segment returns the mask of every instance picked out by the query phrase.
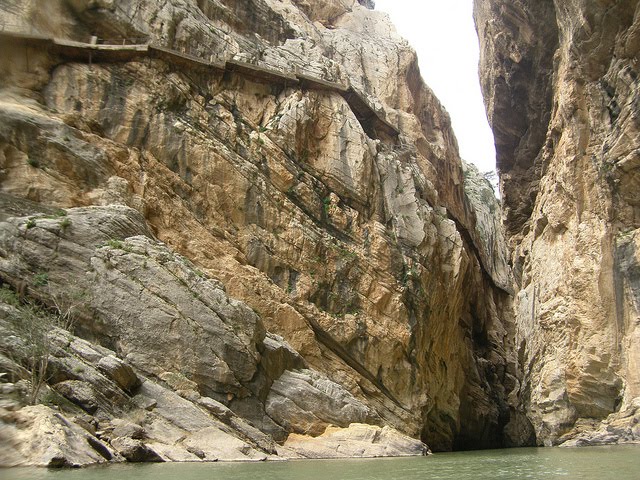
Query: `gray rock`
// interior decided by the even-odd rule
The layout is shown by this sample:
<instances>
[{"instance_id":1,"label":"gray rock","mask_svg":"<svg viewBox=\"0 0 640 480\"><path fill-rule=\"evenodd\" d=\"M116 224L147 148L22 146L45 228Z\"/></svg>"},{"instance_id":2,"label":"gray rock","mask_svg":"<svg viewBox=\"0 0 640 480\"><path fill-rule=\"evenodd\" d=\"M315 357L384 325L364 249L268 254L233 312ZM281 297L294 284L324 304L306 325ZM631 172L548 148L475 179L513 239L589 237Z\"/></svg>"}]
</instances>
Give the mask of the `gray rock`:
<instances>
[{"instance_id":1,"label":"gray rock","mask_svg":"<svg viewBox=\"0 0 640 480\"><path fill-rule=\"evenodd\" d=\"M101 402L104 408L113 411L125 411L128 407L129 399L125 392L113 381L96 368L93 363L87 362L75 354L73 350L65 350L66 341L59 343L59 338L53 337L52 346L55 351L55 356L50 354L47 372L47 381L51 384L60 384L67 381L78 381L90 385L96 396L96 401Z\"/></svg>"},{"instance_id":2,"label":"gray rock","mask_svg":"<svg viewBox=\"0 0 640 480\"><path fill-rule=\"evenodd\" d=\"M111 446L129 462L162 462L164 461L159 454L139 440L127 437L116 437L111 442Z\"/></svg>"},{"instance_id":3,"label":"gray rock","mask_svg":"<svg viewBox=\"0 0 640 480\"><path fill-rule=\"evenodd\" d=\"M0 394L7 395L14 394L12 393L16 392L16 388L14 384L12 383L3 383L5 384L0 384Z\"/></svg>"},{"instance_id":4,"label":"gray rock","mask_svg":"<svg viewBox=\"0 0 640 480\"><path fill-rule=\"evenodd\" d=\"M112 380L125 391L129 392L136 388L140 383L140 381L133 370L129 365L112 355L108 355L100 359L97 365L98 369L103 372L106 376Z\"/></svg>"},{"instance_id":5,"label":"gray rock","mask_svg":"<svg viewBox=\"0 0 640 480\"><path fill-rule=\"evenodd\" d=\"M165 382L175 391L197 390L198 384L190 380L183 375L179 373L173 372L164 372L157 376Z\"/></svg>"},{"instance_id":6,"label":"gray rock","mask_svg":"<svg viewBox=\"0 0 640 480\"><path fill-rule=\"evenodd\" d=\"M98 410L100 403L92 386L86 382L75 380L65 380L67 381L60 382L53 386L55 390L69 400L79 406L89 414L93 414Z\"/></svg>"},{"instance_id":7,"label":"gray rock","mask_svg":"<svg viewBox=\"0 0 640 480\"><path fill-rule=\"evenodd\" d=\"M197 404L205 409L226 424L230 426L242 435L267 453L276 454L276 447L275 443L271 437L253 426L249 423L237 415L224 405L208 397L202 397L197 400Z\"/></svg>"},{"instance_id":8,"label":"gray rock","mask_svg":"<svg viewBox=\"0 0 640 480\"><path fill-rule=\"evenodd\" d=\"M135 366L149 373L182 372L198 385L199 392L209 396L218 392L246 395L247 391L243 385L253 378L258 360L257 345L264 337L264 330L258 316L245 305L229 298L216 284L198 276L189 262L163 246L145 237L132 237L125 242L124 249L101 248L91 262L95 272L89 282L103 294L94 304L98 314L117 328L110 336L117 336L123 356Z\"/></svg>"},{"instance_id":9,"label":"gray rock","mask_svg":"<svg viewBox=\"0 0 640 480\"><path fill-rule=\"evenodd\" d=\"M0 353L0 370L5 374L2 378L2 381L7 382L14 382L18 381L22 379L26 379L30 377L29 372L25 368L18 364L13 360ZM2 346L6 348L3 344Z\"/></svg>"},{"instance_id":10,"label":"gray rock","mask_svg":"<svg viewBox=\"0 0 640 480\"><path fill-rule=\"evenodd\" d=\"M209 461L215 461L216 459L211 460L204 458L202 458L195 454L190 452L188 447L187 449L181 445L170 445L165 443L153 442L147 442L147 445L159 454L164 461L183 462L200 462L204 460ZM193 450L204 455L205 454L201 450L195 449Z\"/></svg>"},{"instance_id":11,"label":"gray rock","mask_svg":"<svg viewBox=\"0 0 640 480\"><path fill-rule=\"evenodd\" d=\"M285 370L293 370L306 368L304 360L297 351L290 346L282 337L268 332L263 341L264 350L262 354L261 364L265 371L268 378L274 380L280 377Z\"/></svg>"},{"instance_id":12,"label":"gray rock","mask_svg":"<svg viewBox=\"0 0 640 480\"><path fill-rule=\"evenodd\" d=\"M476 245L480 246L478 250L479 258L483 266L497 286L507 292L513 293L512 282L507 245L501 221L501 207L491 184L479 171L475 165L463 162L465 204L469 210L473 211L475 218L474 229L470 232Z\"/></svg>"},{"instance_id":13,"label":"gray rock","mask_svg":"<svg viewBox=\"0 0 640 480\"><path fill-rule=\"evenodd\" d=\"M215 400L208 397L200 397L197 401L198 405L199 405L218 418L226 423L234 414L230 409L223 404Z\"/></svg>"},{"instance_id":14,"label":"gray rock","mask_svg":"<svg viewBox=\"0 0 640 480\"><path fill-rule=\"evenodd\" d=\"M124 420L114 419L112 422L114 426L111 435L113 438L120 437L125 437L138 440L142 440L145 436L145 432L143 427L135 423L129 422Z\"/></svg>"},{"instance_id":15,"label":"gray rock","mask_svg":"<svg viewBox=\"0 0 640 480\"><path fill-rule=\"evenodd\" d=\"M103 354L97 350L96 346L85 340L76 338L70 343L69 347L73 353L77 355L88 362L97 363L103 358L104 354Z\"/></svg>"},{"instance_id":16,"label":"gray rock","mask_svg":"<svg viewBox=\"0 0 640 480\"><path fill-rule=\"evenodd\" d=\"M68 208L66 217L73 227L61 234L60 220L56 218L11 218L0 224L0 250L16 253L0 257L0 274L15 285L27 278L30 293L45 302L53 302L52 298L67 295L72 288L82 289L83 303L77 307L77 331L85 337L97 339L104 344L117 347L119 356L144 372L158 375L164 372L182 372L195 382L202 393L209 396L219 393L246 396L249 392L246 386L254 377L260 356L257 348L266 334L259 318L247 305L227 297L219 282L202 277L191 263L153 239L138 211L123 206ZM126 390L136 387L133 372L115 359L99 360L99 368ZM86 359L94 361L101 350L76 342L71 347ZM82 286L70 287L69 277L82 279ZM40 285L44 281L32 272L47 272L46 285Z\"/></svg>"},{"instance_id":17,"label":"gray rock","mask_svg":"<svg viewBox=\"0 0 640 480\"><path fill-rule=\"evenodd\" d=\"M76 424L71 422L45 405L38 405L25 407L15 412L8 412L0 409L0 420L2 424L0 431L0 443L2 447L0 457L0 467L27 465L49 467L76 467L115 461L121 458L108 446Z\"/></svg>"},{"instance_id":18,"label":"gray rock","mask_svg":"<svg viewBox=\"0 0 640 480\"><path fill-rule=\"evenodd\" d=\"M183 442L188 451L200 451L207 460L211 461L215 459L230 461L260 461L266 459L266 455L262 452L258 451L245 442L239 439L231 437L217 428L213 427L208 427L195 432L186 438Z\"/></svg>"},{"instance_id":19,"label":"gray rock","mask_svg":"<svg viewBox=\"0 0 640 480\"><path fill-rule=\"evenodd\" d=\"M206 455L205 452L198 448L194 447L188 447L186 450L190 453L191 453L201 459L205 459Z\"/></svg>"},{"instance_id":20,"label":"gray rock","mask_svg":"<svg viewBox=\"0 0 640 480\"><path fill-rule=\"evenodd\" d=\"M640 398L635 398L627 407L620 411L609 415L605 420L600 423L593 421L586 425L577 425L570 431L558 439L558 443L563 447L588 446L596 446L612 444L640 443Z\"/></svg>"},{"instance_id":21,"label":"gray rock","mask_svg":"<svg viewBox=\"0 0 640 480\"><path fill-rule=\"evenodd\" d=\"M77 415L72 418L73 423L77 424L84 429L89 433L94 436L96 435L96 431L97 421L92 416L87 414Z\"/></svg>"},{"instance_id":22,"label":"gray rock","mask_svg":"<svg viewBox=\"0 0 640 480\"><path fill-rule=\"evenodd\" d=\"M331 424L346 427L352 423L365 423L371 416L369 409L362 403L356 399L343 387L331 381L323 375L312 370L305 369L297 371L286 371L279 379L274 382L266 402L266 412L271 418L291 432L313 435L319 435Z\"/></svg>"},{"instance_id":23,"label":"gray rock","mask_svg":"<svg viewBox=\"0 0 640 480\"><path fill-rule=\"evenodd\" d=\"M145 443L151 446L166 459L176 459L181 458L187 461L195 461L192 454L185 449L198 449L205 453L207 461L251 460L264 458L265 453L275 453L275 444L264 434L234 415L233 413L213 400L202 397L197 400L200 408L172 391L150 381L145 381L140 388L143 395L156 400L157 404L155 408L145 421ZM225 424L208 414L209 409L220 412Z\"/></svg>"},{"instance_id":24,"label":"gray rock","mask_svg":"<svg viewBox=\"0 0 640 480\"><path fill-rule=\"evenodd\" d=\"M139 394L134 396L131 400L133 404L142 409L149 411L153 410L157 405L157 400Z\"/></svg>"}]
</instances>

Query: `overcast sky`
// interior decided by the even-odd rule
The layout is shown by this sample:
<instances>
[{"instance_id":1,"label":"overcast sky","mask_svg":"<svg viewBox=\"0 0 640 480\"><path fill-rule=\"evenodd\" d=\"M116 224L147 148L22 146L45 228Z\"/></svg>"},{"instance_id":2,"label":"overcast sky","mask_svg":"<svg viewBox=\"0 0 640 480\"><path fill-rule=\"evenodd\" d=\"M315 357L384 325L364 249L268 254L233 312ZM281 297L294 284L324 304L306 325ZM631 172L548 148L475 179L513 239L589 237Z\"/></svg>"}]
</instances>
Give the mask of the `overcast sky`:
<instances>
[{"instance_id":1,"label":"overcast sky","mask_svg":"<svg viewBox=\"0 0 640 480\"><path fill-rule=\"evenodd\" d=\"M435 93L450 114L455 134L459 144L461 157L476 164L481 171L495 170L495 151L492 134L487 122L477 74L479 47L472 16L472 0L375 0L377 10L388 12L400 35L407 39L417 52L422 76Z\"/></svg>"}]
</instances>

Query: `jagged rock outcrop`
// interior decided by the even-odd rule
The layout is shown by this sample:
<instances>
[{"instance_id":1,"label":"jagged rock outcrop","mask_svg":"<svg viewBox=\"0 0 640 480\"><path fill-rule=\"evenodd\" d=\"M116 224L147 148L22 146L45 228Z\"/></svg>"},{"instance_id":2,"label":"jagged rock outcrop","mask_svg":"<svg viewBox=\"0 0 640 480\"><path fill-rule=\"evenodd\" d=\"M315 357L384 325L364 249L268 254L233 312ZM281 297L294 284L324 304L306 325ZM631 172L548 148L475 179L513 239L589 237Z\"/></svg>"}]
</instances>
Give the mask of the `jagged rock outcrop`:
<instances>
[{"instance_id":1,"label":"jagged rock outcrop","mask_svg":"<svg viewBox=\"0 0 640 480\"><path fill-rule=\"evenodd\" d=\"M637 257L639 159L638 82L640 47L640 4L636 1L529 1L475 0L475 18L482 46L481 77L487 110L495 135L515 285L516 344L523 374L521 397L540 444L588 444L592 434L609 442L639 440L636 433L613 426L634 416L628 412L640 394L638 360L640 356L637 274L639 262ZM594 432L608 431L605 437Z\"/></svg>"},{"instance_id":2,"label":"jagged rock outcrop","mask_svg":"<svg viewBox=\"0 0 640 480\"><path fill-rule=\"evenodd\" d=\"M82 418L83 424L101 424L102 437L117 454L131 462L177 460L261 460L277 452L272 438L284 440L290 432L320 435L332 424L348 428L352 423L381 421L341 386L328 380L324 374L304 368L304 360L280 336L266 335L259 317L241 302L229 298L220 285L197 271L191 263L146 235L134 235L122 240L117 236L148 232L138 212L125 206L70 208L65 215L12 218L0 225L0 251L12 253L0 259L0 271L7 280L23 278L23 294L55 303L57 309L74 308L75 328L87 338L113 348L115 352L73 336L63 330L48 331L47 314L20 305L17 295L6 289L1 292L15 304L6 308L0 321L4 340L0 344L1 350L23 365L35 356L47 361L41 376L54 394L63 397L89 418ZM97 463L95 456L76 457L65 451L65 440L60 438L59 460L39 460L40 455L21 445L22 462L65 466ZM23 425L21 409L14 414L7 412L6 436L13 435L10 424ZM231 401L255 410L240 417L223 404ZM34 328L41 323L40 350L35 350ZM59 421L73 430L78 425L58 414ZM403 451L382 441L376 447L383 450ZM102 442L89 436L87 451ZM37 443L42 435L37 431L28 431ZM269 436L247 423L246 419L268 432ZM13 377L19 376L15 367L7 369ZM135 369L150 378L142 380ZM120 419L139 419L134 424ZM407 452L416 450L409 441ZM20 326L34 321L27 330Z\"/></svg>"},{"instance_id":3,"label":"jagged rock outcrop","mask_svg":"<svg viewBox=\"0 0 640 480\"><path fill-rule=\"evenodd\" d=\"M371 10L372 2L235 0L197 2L176 0L158 3L58 0L14 3L4 11L8 31L30 32L31 36L4 34L0 104L0 189L7 207L2 279L20 291L27 280L29 296L51 306L52 298L47 289L37 288L45 273L53 292L64 289L70 278L83 278L95 294L78 309L77 334L110 348L137 369L172 386L189 401L208 396L214 411L225 408L280 443L293 431L319 433L327 424L363 422L395 428L439 450L503 446L505 425L521 414L512 395L519 369L513 351L509 288L498 232L477 200L496 202L479 183L467 183L448 116L420 77L415 53L395 32L386 15ZM130 207L122 221L83 225L69 209L67 222L54 216L58 208L91 207L78 213ZM278 423L263 406L283 405L280 388L302 389L319 403L293 407ZM346 416L326 415L336 397L347 401ZM29 256L27 247L39 243L40 256ZM306 369L316 372L306 380L299 378Z\"/></svg>"},{"instance_id":4,"label":"jagged rock outcrop","mask_svg":"<svg viewBox=\"0 0 640 480\"><path fill-rule=\"evenodd\" d=\"M47 467L76 467L113 461L122 461L121 457L112 449L78 425L67 420L59 413L44 405L35 405L26 407L14 412L0 408L0 440L3 446L0 456L0 463L3 467L24 465L26 458L29 465Z\"/></svg>"}]
</instances>

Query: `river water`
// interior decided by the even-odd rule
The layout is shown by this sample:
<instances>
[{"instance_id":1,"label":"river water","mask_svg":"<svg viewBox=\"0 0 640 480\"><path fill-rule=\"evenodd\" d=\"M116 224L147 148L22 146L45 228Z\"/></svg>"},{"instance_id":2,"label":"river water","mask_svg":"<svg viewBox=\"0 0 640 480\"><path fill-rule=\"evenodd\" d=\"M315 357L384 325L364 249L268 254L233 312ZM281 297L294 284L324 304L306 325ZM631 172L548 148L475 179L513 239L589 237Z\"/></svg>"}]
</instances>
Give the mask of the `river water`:
<instances>
[{"instance_id":1,"label":"river water","mask_svg":"<svg viewBox=\"0 0 640 480\"><path fill-rule=\"evenodd\" d=\"M519 479L548 480L552 479L577 480L640 480L640 445L625 446L569 448L535 448L449 453L441 453L426 457L381 459L327 460L312 460L281 462L247 463L206 463L128 464L72 470L53 470L28 468L0 469L0 480L103 480L122 479L149 480L368 480L482 480Z\"/></svg>"}]
</instances>

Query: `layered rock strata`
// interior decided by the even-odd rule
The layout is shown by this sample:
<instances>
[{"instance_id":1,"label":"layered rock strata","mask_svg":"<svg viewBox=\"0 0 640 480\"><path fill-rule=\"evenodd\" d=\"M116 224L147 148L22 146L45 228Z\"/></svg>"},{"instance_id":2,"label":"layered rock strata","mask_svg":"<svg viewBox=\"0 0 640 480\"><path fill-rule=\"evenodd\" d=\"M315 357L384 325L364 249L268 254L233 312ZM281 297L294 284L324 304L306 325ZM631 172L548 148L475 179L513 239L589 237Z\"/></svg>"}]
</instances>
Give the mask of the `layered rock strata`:
<instances>
[{"instance_id":1,"label":"layered rock strata","mask_svg":"<svg viewBox=\"0 0 640 480\"><path fill-rule=\"evenodd\" d=\"M619 427L626 419L633 418L639 391L638 253L640 157L638 66L640 51L640 4L636 1L528 1L476 0L475 9L476 22L482 46L481 77L487 111L495 136L515 286L516 340L519 364L523 370L522 391L526 412L534 424L539 444L598 443L596 431L606 432L598 438L607 442L638 440L637 434Z\"/></svg>"},{"instance_id":2,"label":"layered rock strata","mask_svg":"<svg viewBox=\"0 0 640 480\"><path fill-rule=\"evenodd\" d=\"M461 163L447 113L421 80L414 51L397 35L386 16L354 1L170 1L159 3L60 0L48 2L8 2L2 11L9 30L17 32L3 50L0 104L0 186L5 212L2 280L49 307L74 277L83 279L95 295L78 310L77 334L112 350L144 374L168 383L166 373L188 375L190 388L177 390L213 399L280 444L292 433L317 437L332 424L346 428L352 423L396 429L439 450L500 446L521 434L521 428L503 429L521 416L514 395L518 369L511 342L510 284L505 247L489 213L498 208L489 185ZM124 44L156 45L165 56L93 55ZM63 38L50 50L33 48L32 39ZM56 208L91 207L67 212L68 225L55 216ZM289 402L283 392L303 392L305 402ZM111 47L91 49L92 36ZM121 447L135 457L136 447L128 443ZM172 261L172 250L190 260ZM229 69L211 68L213 64L236 65ZM38 244L43 256L28 254ZM104 213L95 206L118 210Z\"/></svg>"},{"instance_id":3,"label":"layered rock strata","mask_svg":"<svg viewBox=\"0 0 640 480\"><path fill-rule=\"evenodd\" d=\"M13 253L0 261L0 270L7 281L22 284L21 293L3 288L0 322L6 399L0 406L0 434L7 449L1 465L79 466L110 461L203 461L264 460L277 454L285 458L307 456L309 450L290 445L279 453L274 439L283 441L289 432L318 436L330 425L339 432L358 422L381 423L375 413L321 373L307 368L303 358L280 337L266 332L260 318L244 303L229 298L220 283L207 278L185 259L151 237L139 212L124 206L71 208L66 215L13 217L0 225L0 251ZM416 453L422 443L392 430L376 444L380 454ZM43 380L42 391L33 399L58 408L59 413L43 405L21 408L20 391L39 379ZM234 398L251 400L256 412L250 417L256 428L223 404ZM53 302L55 313L21 302L20 295ZM82 339L61 328L60 320L70 320ZM42 370L31 375L21 365ZM354 438L367 439L367 432L356 432ZM318 457L327 442L318 441Z\"/></svg>"}]
</instances>

